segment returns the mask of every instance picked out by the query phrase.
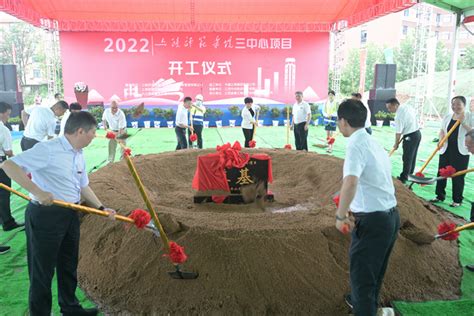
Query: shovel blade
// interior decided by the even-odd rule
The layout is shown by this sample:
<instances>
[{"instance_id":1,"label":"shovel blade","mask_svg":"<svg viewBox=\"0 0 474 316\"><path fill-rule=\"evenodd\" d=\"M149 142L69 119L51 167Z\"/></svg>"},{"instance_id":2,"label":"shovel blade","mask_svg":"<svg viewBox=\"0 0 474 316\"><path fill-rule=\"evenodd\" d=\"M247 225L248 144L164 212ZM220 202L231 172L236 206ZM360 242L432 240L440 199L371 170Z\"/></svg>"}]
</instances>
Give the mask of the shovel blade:
<instances>
[{"instance_id":1,"label":"shovel blade","mask_svg":"<svg viewBox=\"0 0 474 316\"><path fill-rule=\"evenodd\" d=\"M421 184L432 184L434 183L439 179L435 178L429 178L421 177L414 175L408 175L408 181L410 181L414 183Z\"/></svg>"},{"instance_id":2,"label":"shovel blade","mask_svg":"<svg viewBox=\"0 0 474 316\"><path fill-rule=\"evenodd\" d=\"M177 271L169 272L167 273L174 279L197 279L199 275L198 273L194 272L186 272L178 270Z\"/></svg>"}]
</instances>

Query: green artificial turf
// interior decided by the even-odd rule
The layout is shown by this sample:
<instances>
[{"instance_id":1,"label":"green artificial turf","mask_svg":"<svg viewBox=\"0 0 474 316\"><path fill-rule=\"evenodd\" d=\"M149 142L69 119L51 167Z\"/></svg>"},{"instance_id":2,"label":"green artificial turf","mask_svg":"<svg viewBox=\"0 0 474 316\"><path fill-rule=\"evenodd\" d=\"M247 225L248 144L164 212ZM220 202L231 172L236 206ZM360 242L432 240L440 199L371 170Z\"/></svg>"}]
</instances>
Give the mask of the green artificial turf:
<instances>
[{"instance_id":1,"label":"green artificial turf","mask_svg":"<svg viewBox=\"0 0 474 316\"><path fill-rule=\"evenodd\" d=\"M27 273L25 236L23 231L6 232L0 231L0 244L10 245L13 249L7 254L0 256L0 315L25 315L28 311L27 299L28 295L28 278ZM395 307L403 316L420 315L434 316L443 315L474 316L474 273L464 270L461 287L462 295L461 300L451 301L438 301L417 303L403 302L394 302ZM132 155L156 153L174 150L176 145L176 140L174 129L165 128L155 129L128 129L131 136L127 141L128 146L132 149ZM241 128L211 128L203 130L204 148L211 148L224 143L239 140L242 144L244 139ZM262 127L257 130L257 147L264 148L283 148L286 142L286 127ZM107 140L98 137L84 150L88 171L93 172L106 164L107 150ZM454 209L449 207L451 190L450 181L447 188L448 199L438 205L449 211L468 219L470 212L470 202L474 200L474 174L466 176L465 193L465 203L459 208ZM423 165L422 159L426 159L434 149L436 144L431 141L436 137L438 129L437 124L433 124L422 131L423 137L418 156L417 170ZM474 231L463 231L459 240L460 254L460 262L462 266L469 263L474 264ZM308 144L310 151L326 154L326 150L313 145L325 143L325 132L322 127L311 127L309 131ZM394 130L389 127L375 127L373 135L385 148L390 149L394 141ZM15 218L21 222L24 218L25 201L12 196L12 211ZM434 185L422 187L414 186L414 192L422 198L429 199L434 197ZM344 148L346 141L342 136L337 136L334 148L333 155L344 159ZM393 176L399 175L402 166L401 149L392 156ZM436 157L424 172L426 176L436 176L438 162ZM59 309L57 305L56 282L53 280L53 315L59 315ZM87 307L94 306L79 289L78 296L83 304ZM15 140L14 145L14 152L20 153L19 140ZM293 136L290 132L290 143L294 146ZM470 168L474 167L474 162L471 158ZM98 135L104 135L104 131L98 131ZM14 189L19 187L14 183ZM434 233L437 228L433 227Z\"/></svg>"}]
</instances>

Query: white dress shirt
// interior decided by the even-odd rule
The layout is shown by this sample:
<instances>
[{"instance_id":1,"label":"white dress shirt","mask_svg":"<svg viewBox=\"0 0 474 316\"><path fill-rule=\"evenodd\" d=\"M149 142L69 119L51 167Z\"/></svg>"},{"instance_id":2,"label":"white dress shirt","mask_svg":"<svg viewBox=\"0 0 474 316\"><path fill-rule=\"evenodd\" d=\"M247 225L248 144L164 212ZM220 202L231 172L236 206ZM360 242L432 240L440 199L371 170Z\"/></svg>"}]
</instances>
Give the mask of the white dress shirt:
<instances>
[{"instance_id":1,"label":"white dress shirt","mask_svg":"<svg viewBox=\"0 0 474 316\"><path fill-rule=\"evenodd\" d=\"M404 135L410 134L419 130L418 120L417 120L415 112L413 108L405 104L401 104L398 108L396 112L395 121L395 128L397 133Z\"/></svg>"},{"instance_id":2,"label":"white dress shirt","mask_svg":"<svg viewBox=\"0 0 474 316\"><path fill-rule=\"evenodd\" d=\"M70 110L67 110L62 117L60 125L60 131L59 136L63 136L64 135L64 131L66 123L71 113Z\"/></svg>"},{"instance_id":3,"label":"white dress shirt","mask_svg":"<svg viewBox=\"0 0 474 316\"><path fill-rule=\"evenodd\" d=\"M25 137L41 141L45 140L48 136L53 138L55 135L55 130L57 121L54 113L51 109L47 107L37 106L31 112L30 117L25 128L24 135Z\"/></svg>"},{"instance_id":4,"label":"white dress shirt","mask_svg":"<svg viewBox=\"0 0 474 316\"><path fill-rule=\"evenodd\" d=\"M119 108L115 114L112 113L111 108L108 108L104 110L102 118L103 122L105 120L112 131L118 131L125 128L127 124L126 119L124 112L120 109Z\"/></svg>"},{"instance_id":5,"label":"white dress shirt","mask_svg":"<svg viewBox=\"0 0 474 316\"><path fill-rule=\"evenodd\" d=\"M371 125L371 112L369 106L365 103L361 101L366 108L367 110L367 114L366 121L364 127L364 128L368 128L371 127L372 123Z\"/></svg>"},{"instance_id":6,"label":"white dress shirt","mask_svg":"<svg viewBox=\"0 0 474 316\"><path fill-rule=\"evenodd\" d=\"M0 156L6 156L5 152L8 151L12 150L12 139L10 131L4 124L1 120L0 122Z\"/></svg>"},{"instance_id":7,"label":"white dress shirt","mask_svg":"<svg viewBox=\"0 0 474 316\"><path fill-rule=\"evenodd\" d=\"M458 134L458 150L461 155L469 155L469 151L465 145L465 136L468 131L470 131L464 128L463 124L460 124ZM447 135L448 131L448 126L452 118L453 114L447 114L443 119L442 124L441 122L441 127L444 132L444 135ZM446 152L448 144L448 141L446 141L439 151L440 154L444 154ZM467 112L465 112L465 118L464 122L470 123L471 119L471 113Z\"/></svg>"},{"instance_id":8,"label":"white dress shirt","mask_svg":"<svg viewBox=\"0 0 474 316\"><path fill-rule=\"evenodd\" d=\"M304 101L300 102L302 103L294 103L293 107L292 108L293 122L294 124L298 124L303 122L307 122L307 115L311 113L311 109L308 103Z\"/></svg>"},{"instance_id":9,"label":"white dress shirt","mask_svg":"<svg viewBox=\"0 0 474 316\"><path fill-rule=\"evenodd\" d=\"M37 143L34 147L11 158L11 160L22 168L26 172L31 173L33 182L44 191L52 193L54 199L62 200L71 203L75 203L80 201L80 193L82 188L86 187L89 183L85 161L83 155L82 150L75 150L64 135L49 141ZM37 200L34 195L30 194L31 199Z\"/></svg>"},{"instance_id":10,"label":"white dress shirt","mask_svg":"<svg viewBox=\"0 0 474 316\"><path fill-rule=\"evenodd\" d=\"M253 129L254 125L251 123L255 123L256 122L255 118L257 111L256 113L256 108L252 107L253 110L255 115L253 117L252 115L248 108L245 105L241 113L242 120L241 127L245 129Z\"/></svg>"},{"instance_id":11,"label":"white dress shirt","mask_svg":"<svg viewBox=\"0 0 474 316\"><path fill-rule=\"evenodd\" d=\"M189 125L188 118L188 109L185 108L183 104L179 104L178 107L176 114L175 125L177 126L182 125L187 126Z\"/></svg>"},{"instance_id":12,"label":"white dress shirt","mask_svg":"<svg viewBox=\"0 0 474 316\"><path fill-rule=\"evenodd\" d=\"M350 206L351 211L355 213L359 212L368 213L378 211L384 211L396 206L397 204L393 182L391 174L391 164L387 152L363 129L359 129L350 136L346 148L346 153L343 170L343 177L352 176L356 176L359 180L355 196Z\"/></svg>"}]
</instances>

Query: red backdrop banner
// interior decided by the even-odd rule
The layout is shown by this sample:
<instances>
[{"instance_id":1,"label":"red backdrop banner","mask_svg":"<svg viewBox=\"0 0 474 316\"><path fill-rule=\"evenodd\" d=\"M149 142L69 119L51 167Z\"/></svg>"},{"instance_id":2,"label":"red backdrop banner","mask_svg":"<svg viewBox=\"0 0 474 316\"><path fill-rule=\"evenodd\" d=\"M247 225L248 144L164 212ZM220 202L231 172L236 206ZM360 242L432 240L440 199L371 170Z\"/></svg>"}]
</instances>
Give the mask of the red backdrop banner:
<instances>
[{"instance_id":1,"label":"red backdrop banner","mask_svg":"<svg viewBox=\"0 0 474 316\"><path fill-rule=\"evenodd\" d=\"M106 104L114 97L118 97L122 102L132 104L143 101L148 105L159 104L176 104L185 96L194 96L199 93L203 94L207 102L218 104L242 103L245 96L257 97L263 103L283 103L294 102L294 91L303 90L306 100L316 101L326 97L328 84L329 42L329 33L143 33L61 32L60 36L64 83L66 97L73 98L73 87L75 82L84 81L97 100L103 98Z\"/></svg>"}]
</instances>

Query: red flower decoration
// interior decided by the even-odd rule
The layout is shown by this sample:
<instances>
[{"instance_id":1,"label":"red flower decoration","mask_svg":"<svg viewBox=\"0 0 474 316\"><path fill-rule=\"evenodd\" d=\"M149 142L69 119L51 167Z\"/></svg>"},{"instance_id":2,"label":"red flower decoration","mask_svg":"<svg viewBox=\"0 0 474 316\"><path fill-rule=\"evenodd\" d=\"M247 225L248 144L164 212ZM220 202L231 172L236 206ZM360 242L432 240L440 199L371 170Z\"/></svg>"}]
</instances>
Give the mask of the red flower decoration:
<instances>
[{"instance_id":1,"label":"red flower decoration","mask_svg":"<svg viewBox=\"0 0 474 316\"><path fill-rule=\"evenodd\" d=\"M440 176L447 178L451 176L455 173L456 173L456 170L453 166L449 165L444 168L440 168L439 171Z\"/></svg>"},{"instance_id":2,"label":"red flower decoration","mask_svg":"<svg viewBox=\"0 0 474 316\"><path fill-rule=\"evenodd\" d=\"M336 194L333 198L333 200L336 205L337 208L339 206L340 198L339 193L337 196Z\"/></svg>"},{"instance_id":3,"label":"red flower decoration","mask_svg":"<svg viewBox=\"0 0 474 316\"><path fill-rule=\"evenodd\" d=\"M187 260L187 256L184 251L184 247L181 246L176 243L171 241L169 244L170 251L169 254L162 255L168 257L169 257L171 261L175 264L179 264L183 263Z\"/></svg>"},{"instance_id":4,"label":"red flower decoration","mask_svg":"<svg viewBox=\"0 0 474 316\"><path fill-rule=\"evenodd\" d=\"M189 139L191 142L195 142L197 139L197 134L194 133L190 135Z\"/></svg>"},{"instance_id":5,"label":"red flower decoration","mask_svg":"<svg viewBox=\"0 0 474 316\"><path fill-rule=\"evenodd\" d=\"M135 224L136 227L140 229L144 228L149 222L150 222L151 218L150 214L146 211L141 209L136 209L132 211L132 212L128 217L134 220Z\"/></svg>"},{"instance_id":6,"label":"red flower decoration","mask_svg":"<svg viewBox=\"0 0 474 316\"><path fill-rule=\"evenodd\" d=\"M415 175L418 177L420 177L424 178L426 176L421 172L417 172Z\"/></svg>"},{"instance_id":7,"label":"red flower decoration","mask_svg":"<svg viewBox=\"0 0 474 316\"><path fill-rule=\"evenodd\" d=\"M249 143L250 148L255 148L256 146L256 141L255 140L251 140Z\"/></svg>"},{"instance_id":8,"label":"red flower decoration","mask_svg":"<svg viewBox=\"0 0 474 316\"><path fill-rule=\"evenodd\" d=\"M348 234L350 230L350 228L348 224L344 224L342 227L342 233L344 234Z\"/></svg>"},{"instance_id":9,"label":"red flower decoration","mask_svg":"<svg viewBox=\"0 0 474 316\"><path fill-rule=\"evenodd\" d=\"M328 140L328 144L330 145L334 144L335 140L335 138L334 137L330 137Z\"/></svg>"},{"instance_id":10,"label":"red flower decoration","mask_svg":"<svg viewBox=\"0 0 474 316\"><path fill-rule=\"evenodd\" d=\"M292 145L291 144L287 144L284 146L284 150L285 149L291 150L292 149Z\"/></svg>"},{"instance_id":11,"label":"red flower decoration","mask_svg":"<svg viewBox=\"0 0 474 316\"><path fill-rule=\"evenodd\" d=\"M110 131L106 133L106 138L109 139L116 139L116 134L114 132Z\"/></svg>"},{"instance_id":12,"label":"red flower decoration","mask_svg":"<svg viewBox=\"0 0 474 316\"><path fill-rule=\"evenodd\" d=\"M440 235L451 231L455 229L457 226L454 222L448 221L444 221L438 225L438 234L440 234ZM456 240L459 236L459 232L454 232L445 236L441 237L444 240Z\"/></svg>"},{"instance_id":13,"label":"red flower decoration","mask_svg":"<svg viewBox=\"0 0 474 316\"><path fill-rule=\"evenodd\" d=\"M131 149L129 148L125 148L123 154L125 156L130 156L131 154Z\"/></svg>"}]
</instances>

